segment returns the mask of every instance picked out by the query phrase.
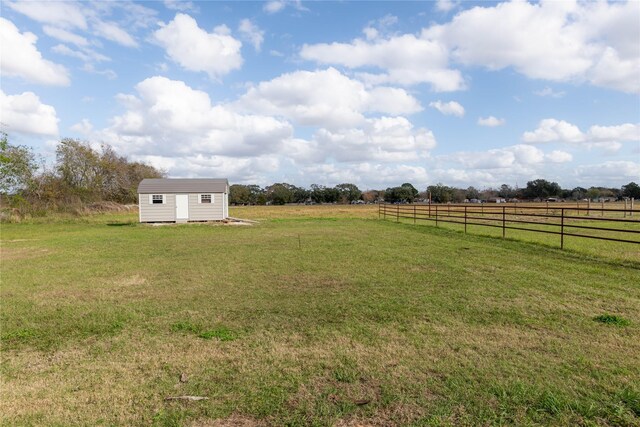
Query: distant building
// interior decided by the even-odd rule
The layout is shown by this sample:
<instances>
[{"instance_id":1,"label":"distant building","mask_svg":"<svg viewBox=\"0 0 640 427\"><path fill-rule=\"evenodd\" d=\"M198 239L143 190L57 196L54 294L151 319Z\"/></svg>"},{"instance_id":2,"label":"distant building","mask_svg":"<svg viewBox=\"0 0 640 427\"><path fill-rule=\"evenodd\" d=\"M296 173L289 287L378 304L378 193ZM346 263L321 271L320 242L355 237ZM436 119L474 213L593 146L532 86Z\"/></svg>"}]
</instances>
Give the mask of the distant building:
<instances>
[{"instance_id":1,"label":"distant building","mask_svg":"<svg viewBox=\"0 0 640 427\"><path fill-rule=\"evenodd\" d=\"M138 185L139 207L139 222L178 222L221 220L228 218L228 202L229 184L227 179L145 179Z\"/></svg>"}]
</instances>

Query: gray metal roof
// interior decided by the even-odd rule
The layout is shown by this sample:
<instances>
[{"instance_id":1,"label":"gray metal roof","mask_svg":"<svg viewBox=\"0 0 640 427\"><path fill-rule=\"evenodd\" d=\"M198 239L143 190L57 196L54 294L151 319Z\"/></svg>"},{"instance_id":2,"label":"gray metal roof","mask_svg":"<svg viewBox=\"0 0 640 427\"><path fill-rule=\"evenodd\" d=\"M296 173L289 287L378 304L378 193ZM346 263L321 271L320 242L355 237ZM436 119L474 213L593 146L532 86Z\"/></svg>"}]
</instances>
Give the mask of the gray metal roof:
<instances>
[{"instance_id":1,"label":"gray metal roof","mask_svg":"<svg viewBox=\"0 0 640 427\"><path fill-rule=\"evenodd\" d=\"M228 191L228 179L143 179L138 187L138 194L164 193L224 193Z\"/></svg>"}]
</instances>

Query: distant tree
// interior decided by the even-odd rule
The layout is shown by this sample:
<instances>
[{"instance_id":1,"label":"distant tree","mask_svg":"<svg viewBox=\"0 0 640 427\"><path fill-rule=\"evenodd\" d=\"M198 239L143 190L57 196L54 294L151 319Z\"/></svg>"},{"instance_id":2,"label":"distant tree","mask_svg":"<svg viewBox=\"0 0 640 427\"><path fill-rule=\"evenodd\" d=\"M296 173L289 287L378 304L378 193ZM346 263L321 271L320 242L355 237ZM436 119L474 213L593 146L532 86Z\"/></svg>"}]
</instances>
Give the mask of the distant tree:
<instances>
[{"instance_id":1,"label":"distant tree","mask_svg":"<svg viewBox=\"0 0 640 427\"><path fill-rule=\"evenodd\" d=\"M475 187L471 186L469 187L468 187L465 193L465 198L470 199L478 199L480 198L480 194L478 190Z\"/></svg>"},{"instance_id":2,"label":"distant tree","mask_svg":"<svg viewBox=\"0 0 640 427\"><path fill-rule=\"evenodd\" d=\"M31 183L38 168L36 157L31 148L24 146L16 146L9 144L7 133L1 132L0 135L0 193L8 194L17 192L26 189Z\"/></svg>"},{"instance_id":3,"label":"distant tree","mask_svg":"<svg viewBox=\"0 0 640 427\"><path fill-rule=\"evenodd\" d=\"M355 184L348 183L344 183L335 186L335 188L339 194L339 199L341 203L349 203L353 201L361 199L362 193L360 190Z\"/></svg>"},{"instance_id":4,"label":"distant tree","mask_svg":"<svg viewBox=\"0 0 640 427\"><path fill-rule=\"evenodd\" d=\"M282 205L292 202L293 194L292 189L290 184L284 183L276 183L266 188L266 196L268 201L275 205Z\"/></svg>"},{"instance_id":5,"label":"distant tree","mask_svg":"<svg viewBox=\"0 0 640 427\"><path fill-rule=\"evenodd\" d=\"M68 196L70 195L78 197L84 202L103 200L124 203L134 203L137 198L137 186L142 179L149 178L159 178L165 176L164 172L144 163L135 162L131 163L124 157L120 156L109 145L102 145L99 150L91 147L89 143L73 139L62 139L56 150L56 159L55 172L60 181L59 190Z\"/></svg>"},{"instance_id":6,"label":"distant tree","mask_svg":"<svg viewBox=\"0 0 640 427\"><path fill-rule=\"evenodd\" d=\"M304 188L300 187L293 186L293 188L291 188L292 194L292 202L295 203L305 203L309 197L310 195L310 191Z\"/></svg>"},{"instance_id":7,"label":"distant tree","mask_svg":"<svg viewBox=\"0 0 640 427\"><path fill-rule=\"evenodd\" d=\"M636 199L640 199L640 185L639 185L634 182L631 182L621 187L621 194L623 197L627 197Z\"/></svg>"},{"instance_id":8,"label":"distant tree","mask_svg":"<svg viewBox=\"0 0 640 427\"><path fill-rule=\"evenodd\" d=\"M264 199L264 202L262 204L266 204L265 190L263 189L259 186L254 184L246 186L249 191L250 195L249 196L249 203L252 204L260 204L260 200Z\"/></svg>"},{"instance_id":9,"label":"distant tree","mask_svg":"<svg viewBox=\"0 0 640 427\"><path fill-rule=\"evenodd\" d=\"M451 201L455 203L460 203L464 202L465 199L467 199L466 194L467 190L458 188L452 187L452 196Z\"/></svg>"},{"instance_id":10,"label":"distant tree","mask_svg":"<svg viewBox=\"0 0 640 427\"><path fill-rule=\"evenodd\" d=\"M550 182L544 179L538 179L536 180L527 182L527 186L524 190L525 197L532 199L544 199L550 197L555 197L561 195L561 189L559 185L555 182Z\"/></svg>"},{"instance_id":11,"label":"distant tree","mask_svg":"<svg viewBox=\"0 0 640 427\"><path fill-rule=\"evenodd\" d=\"M384 198L385 202L392 203L412 203L417 195L418 192L414 193L415 188L409 184L397 187L391 187L386 189L384 193Z\"/></svg>"},{"instance_id":12,"label":"distant tree","mask_svg":"<svg viewBox=\"0 0 640 427\"><path fill-rule=\"evenodd\" d=\"M239 184L234 184L229 187L229 204L234 205L245 205L251 203L251 192L248 186Z\"/></svg>"},{"instance_id":13,"label":"distant tree","mask_svg":"<svg viewBox=\"0 0 640 427\"><path fill-rule=\"evenodd\" d=\"M325 203L336 203L338 202L340 197L340 193L338 189L334 188L325 187L324 190L324 199Z\"/></svg>"},{"instance_id":14,"label":"distant tree","mask_svg":"<svg viewBox=\"0 0 640 427\"><path fill-rule=\"evenodd\" d=\"M407 190L409 196L406 200L411 203L418 197L419 193L419 191L410 183L402 183L401 187Z\"/></svg>"},{"instance_id":15,"label":"distant tree","mask_svg":"<svg viewBox=\"0 0 640 427\"><path fill-rule=\"evenodd\" d=\"M98 194L103 178L100 173L100 155L86 143L73 139L65 139L61 140L56 150L56 169L63 183L69 191L84 201L91 201L99 199Z\"/></svg>"},{"instance_id":16,"label":"distant tree","mask_svg":"<svg viewBox=\"0 0 640 427\"><path fill-rule=\"evenodd\" d=\"M583 199L587 197L587 189L586 189L582 187L576 187L571 190L571 193L570 197L575 200L579 200Z\"/></svg>"},{"instance_id":17,"label":"distant tree","mask_svg":"<svg viewBox=\"0 0 640 427\"><path fill-rule=\"evenodd\" d=\"M427 191L431 194L431 198L432 202L437 203L448 203L452 201L454 194L454 189L445 185L438 183L438 184L427 187Z\"/></svg>"},{"instance_id":18,"label":"distant tree","mask_svg":"<svg viewBox=\"0 0 640 427\"><path fill-rule=\"evenodd\" d=\"M590 187L587 191L586 195L589 200L595 200L600 197L600 189L599 189L595 187Z\"/></svg>"},{"instance_id":19,"label":"distant tree","mask_svg":"<svg viewBox=\"0 0 640 427\"><path fill-rule=\"evenodd\" d=\"M316 184L312 184L310 187L310 197L314 203L322 203L326 200L324 200L325 194L325 187L321 185Z\"/></svg>"},{"instance_id":20,"label":"distant tree","mask_svg":"<svg viewBox=\"0 0 640 427\"><path fill-rule=\"evenodd\" d=\"M502 184L499 189L498 192L498 196L503 198L508 199L515 197L515 191L512 187L507 184Z\"/></svg>"},{"instance_id":21,"label":"distant tree","mask_svg":"<svg viewBox=\"0 0 640 427\"><path fill-rule=\"evenodd\" d=\"M368 190L362 193L362 200L366 202L367 203L372 203L378 201L382 196L383 191L377 190Z\"/></svg>"}]
</instances>

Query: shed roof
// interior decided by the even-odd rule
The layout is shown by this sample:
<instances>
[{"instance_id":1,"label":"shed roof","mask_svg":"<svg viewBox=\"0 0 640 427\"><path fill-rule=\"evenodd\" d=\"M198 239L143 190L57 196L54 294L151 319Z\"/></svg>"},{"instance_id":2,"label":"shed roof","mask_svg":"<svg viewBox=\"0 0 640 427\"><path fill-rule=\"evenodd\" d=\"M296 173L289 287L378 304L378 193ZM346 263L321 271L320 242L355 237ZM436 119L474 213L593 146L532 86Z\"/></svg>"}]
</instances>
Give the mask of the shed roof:
<instances>
[{"instance_id":1,"label":"shed roof","mask_svg":"<svg viewBox=\"0 0 640 427\"><path fill-rule=\"evenodd\" d=\"M143 179L138 187L138 194L165 193L223 193L227 192L228 186L228 179Z\"/></svg>"}]
</instances>

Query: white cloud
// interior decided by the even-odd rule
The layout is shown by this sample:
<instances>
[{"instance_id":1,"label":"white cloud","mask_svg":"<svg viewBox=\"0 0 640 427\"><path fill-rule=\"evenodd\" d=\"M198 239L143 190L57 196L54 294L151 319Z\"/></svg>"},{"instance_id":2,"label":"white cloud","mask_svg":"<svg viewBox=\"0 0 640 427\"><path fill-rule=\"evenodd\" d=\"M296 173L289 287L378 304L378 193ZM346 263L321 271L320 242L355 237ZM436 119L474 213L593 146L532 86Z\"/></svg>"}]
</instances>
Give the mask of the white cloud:
<instances>
[{"instance_id":1,"label":"white cloud","mask_svg":"<svg viewBox=\"0 0 640 427\"><path fill-rule=\"evenodd\" d=\"M398 17L390 14L388 14L377 20L370 21L367 26L362 30L367 40L372 40L376 39L380 37L386 37L392 34L391 29L394 26L398 23Z\"/></svg>"},{"instance_id":2,"label":"white cloud","mask_svg":"<svg viewBox=\"0 0 640 427\"><path fill-rule=\"evenodd\" d=\"M117 24L113 22L99 21L94 24L93 28L96 34L106 39L117 43L127 47L137 47L138 45L134 38L121 28Z\"/></svg>"},{"instance_id":3,"label":"white cloud","mask_svg":"<svg viewBox=\"0 0 640 427\"><path fill-rule=\"evenodd\" d=\"M238 29L242 36L251 43L256 51L259 52L261 51L261 47L264 40L264 31L262 30L249 19L243 19L240 23Z\"/></svg>"},{"instance_id":4,"label":"white cloud","mask_svg":"<svg viewBox=\"0 0 640 427\"><path fill-rule=\"evenodd\" d=\"M48 85L69 85L70 81L68 71L63 66L44 59L36 47L37 38L34 34L29 32L21 33L13 23L5 19L0 17L0 43L2 46L2 55L0 55L0 67L2 75L9 76L16 76L30 82Z\"/></svg>"},{"instance_id":5,"label":"white cloud","mask_svg":"<svg viewBox=\"0 0 640 427\"><path fill-rule=\"evenodd\" d=\"M270 81L262 82L248 90L237 103L238 108L263 114L283 116L303 126L317 126L331 128L346 128L358 126L364 122L364 113L375 112L390 114L410 114L421 110L419 102L405 91L397 88L379 87L369 90L360 82L349 78L333 68L315 71L298 71L280 76Z\"/></svg>"},{"instance_id":6,"label":"white cloud","mask_svg":"<svg viewBox=\"0 0 640 427\"><path fill-rule=\"evenodd\" d=\"M276 13L282 10L286 5L285 1L283 0L272 0L274 1L269 1L264 4L263 9L266 12L270 14Z\"/></svg>"},{"instance_id":7,"label":"white cloud","mask_svg":"<svg viewBox=\"0 0 640 427\"><path fill-rule=\"evenodd\" d=\"M586 183L590 185L605 183L614 182L618 185L632 181L637 181L640 174L640 162L624 161L608 161L590 165L581 165L576 168L576 174L580 182Z\"/></svg>"},{"instance_id":8,"label":"white cloud","mask_svg":"<svg viewBox=\"0 0 640 427\"><path fill-rule=\"evenodd\" d=\"M463 106L457 102L453 101L447 102L443 102L439 100L434 102L430 102L429 106L436 109L440 112L445 115L453 115L457 117L463 117L465 113L465 110Z\"/></svg>"},{"instance_id":9,"label":"white cloud","mask_svg":"<svg viewBox=\"0 0 640 427\"><path fill-rule=\"evenodd\" d=\"M435 6L438 11L444 12L448 12L458 6L459 2L460 1L446 0L437 0L436 2L436 6Z\"/></svg>"},{"instance_id":10,"label":"white cloud","mask_svg":"<svg viewBox=\"0 0 640 427\"><path fill-rule=\"evenodd\" d=\"M25 15L31 19L42 23L49 24L64 28L77 28L85 30L88 28L86 18L76 3L63 1L57 2L16 1L3 3L12 9Z\"/></svg>"},{"instance_id":11,"label":"white cloud","mask_svg":"<svg viewBox=\"0 0 640 427\"><path fill-rule=\"evenodd\" d=\"M299 11L305 11L309 10L302 5L301 0L272 0L265 3L263 7L263 11L269 14L273 14L282 11L285 7L290 6Z\"/></svg>"},{"instance_id":12,"label":"white cloud","mask_svg":"<svg viewBox=\"0 0 640 427\"><path fill-rule=\"evenodd\" d=\"M411 162L426 158L428 154L436 145L435 137L430 130L423 128L415 129L412 123L404 117L382 117L366 120L361 127L331 131L323 128L316 132L314 139L320 149L328 157L341 162L358 162L367 161L390 162Z\"/></svg>"},{"instance_id":13,"label":"white cloud","mask_svg":"<svg viewBox=\"0 0 640 427\"><path fill-rule=\"evenodd\" d=\"M551 88L547 86L543 89L538 91L534 91L533 93L538 96L542 97L561 98L565 96L566 92L562 91L555 91Z\"/></svg>"},{"instance_id":14,"label":"white cloud","mask_svg":"<svg viewBox=\"0 0 640 427\"><path fill-rule=\"evenodd\" d=\"M497 118L493 116L488 116L490 117L482 118L483 117L478 118L477 124L481 126L491 127L495 127L504 125L506 123L505 119L501 118Z\"/></svg>"},{"instance_id":15,"label":"white cloud","mask_svg":"<svg viewBox=\"0 0 640 427\"><path fill-rule=\"evenodd\" d=\"M553 163L564 163L569 162L573 160L573 156L569 153L564 151L556 150L553 151L545 155L545 158L549 161Z\"/></svg>"},{"instance_id":16,"label":"white cloud","mask_svg":"<svg viewBox=\"0 0 640 427\"><path fill-rule=\"evenodd\" d=\"M164 4L166 8L170 10L187 11L197 11L198 9L193 3L192 1L172 0L164 0Z\"/></svg>"},{"instance_id":17,"label":"white cloud","mask_svg":"<svg viewBox=\"0 0 640 427\"><path fill-rule=\"evenodd\" d=\"M107 79L112 80L116 79L118 77L116 72L110 69L105 69L101 70L96 68L94 64L90 63L85 63L82 68L82 70L87 72L105 76Z\"/></svg>"},{"instance_id":18,"label":"white cloud","mask_svg":"<svg viewBox=\"0 0 640 427\"><path fill-rule=\"evenodd\" d=\"M361 73L362 78L372 84L391 83L406 85L421 83L429 83L435 91L451 91L463 89L465 85L461 73L457 70L448 69L448 53L446 48L438 42L417 37L409 34L371 42L357 39L350 43L340 43L304 45L299 53L303 59L310 60L325 64L339 64L353 69L374 67L385 71L379 74Z\"/></svg>"},{"instance_id":19,"label":"white cloud","mask_svg":"<svg viewBox=\"0 0 640 427\"><path fill-rule=\"evenodd\" d=\"M628 123L615 126L601 126L597 125L591 126L586 133L581 131L577 126L565 121L550 118L542 120L536 130L525 132L522 137L523 141L529 143L561 142L570 143L585 143L587 146L598 147L594 144L610 142L616 143L628 141L640 141L640 124L634 124Z\"/></svg>"},{"instance_id":20,"label":"white cloud","mask_svg":"<svg viewBox=\"0 0 640 427\"><path fill-rule=\"evenodd\" d=\"M543 151L535 147L528 145L519 144L512 146L479 152L468 152L464 151L445 156L440 158L450 162L459 163L469 169L512 169L522 167L526 167L543 163L545 159L545 155Z\"/></svg>"},{"instance_id":21,"label":"white cloud","mask_svg":"<svg viewBox=\"0 0 640 427\"><path fill-rule=\"evenodd\" d=\"M563 142L580 142L584 141L585 137L578 127L563 120L551 119L543 119L536 130L525 132L522 137L523 141L529 143L539 143L560 141Z\"/></svg>"},{"instance_id":22,"label":"white cloud","mask_svg":"<svg viewBox=\"0 0 640 427\"><path fill-rule=\"evenodd\" d=\"M90 49L85 48L78 50L74 50L63 44L55 45L51 50L56 53L67 56L76 58L86 62L98 62L109 61L111 59Z\"/></svg>"},{"instance_id":23,"label":"white cloud","mask_svg":"<svg viewBox=\"0 0 640 427\"><path fill-rule=\"evenodd\" d=\"M32 92L27 92L17 95L7 95L0 89L0 101L2 121L6 126L8 134L13 132L40 135L49 135L53 136L58 135L58 120L54 106L41 103L39 97Z\"/></svg>"},{"instance_id":24,"label":"white cloud","mask_svg":"<svg viewBox=\"0 0 640 427\"><path fill-rule=\"evenodd\" d=\"M616 126L601 126L595 125L590 127L588 133L588 138L593 141L640 141L640 124L635 124L628 123Z\"/></svg>"},{"instance_id":25,"label":"white cloud","mask_svg":"<svg viewBox=\"0 0 640 427\"><path fill-rule=\"evenodd\" d=\"M352 69L377 68L383 72L375 74L368 69L364 75L371 84L390 82L406 85L429 82L435 91L451 91L465 89L465 84L461 74L452 64L461 64L467 66L482 66L490 70L499 70L510 67L527 77L552 81L580 83L588 82L594 85L632 93L640 93L640 50L636 47L640 36L640 2L565 2L545 1L538 3L511 1L487 7L479 6L464 10L455 15L450 22L425 28L419 35L407 34L381 38L378 29L368 26L365 30L366 40L356 39L349 43L323 43L303 46L300 52L301 58L325 64L339 64ZM441 3L446 9L450 3Z\"/></svg>"},{"instance_id":26,"label":"white cloud","mask_svg":"<svg viewBox=\"0 0 640 427\"><path fill-rule=\"evenodd\" d=\"M204 71L212 78L217 78L241 67L243 61L240 52L241 42L220 30L219 32L209 33L201 29L193 18L179 12L169 24L162 24L161 28L154 33L154 40L164 48L171 59L186 69L192 71Z\"/></svg>"},{"instance_id":27,"label":"white cloud","mask_svg":"<svg viewBox=\"0 0 640 427\"><path fill-rule=\"evenodd\" d=\"M84 37L78 35L63 29L46 25L43 28L44 33L51 37L55 38L62 41L74 44L77 46L85 47L89 44L88 40Z\"/></svg>"},{"instance_id":28,"label":"white cloud","mask_svg":"<svg viewBox=\"0 0 640 427\"><path fill-rule=\"evenodd\" d=\"M637 48L637 41L640 37L640 3L634 1L622 2L559 2L547 1L534 4L522 1L514 1L490 7L476 7L460 12L447 24L433 26L423 33L423 37L439 41L447 46L454 60L466 65L480 65L492 70L512 67L527 77L555 81L588 81L593 84L627 92L640 92L640 81L637 77L640 66L640 52Z\"/></svg>"},{"instance_id":29,"label":"white cloud","mask_svg":"<svg viewBox=\"0 0 640 427\"><path fill-rule=\"evenodd\" d=\"M86 137L90 136L93 132L94 128L91 122L87 119L82 119L81 121L71 126L70 129L71 130L77 133L81 134Z\"/></svg>"},{"instance_id":30,"label":"white cloud","mask_svg":"<svg viewBox=\"0 0 640 427\"><path fill-rule=\"evenodd\" d=\"M192 89L183 82L157 76L146 79L135 86L137 95L120 95L118 99L126 109L124 113L112 118L110 126L99 133L95 138L111 143L126 154L137 155L157 155L166 157L194 155L238 157L257 156L276 152L282 146L282 141L291 137L292 129L288 123L270 117L254 115L242 115L231 111L223 105L212 105L210 98L205 92Z\"/></svg>"}]
</instances>

